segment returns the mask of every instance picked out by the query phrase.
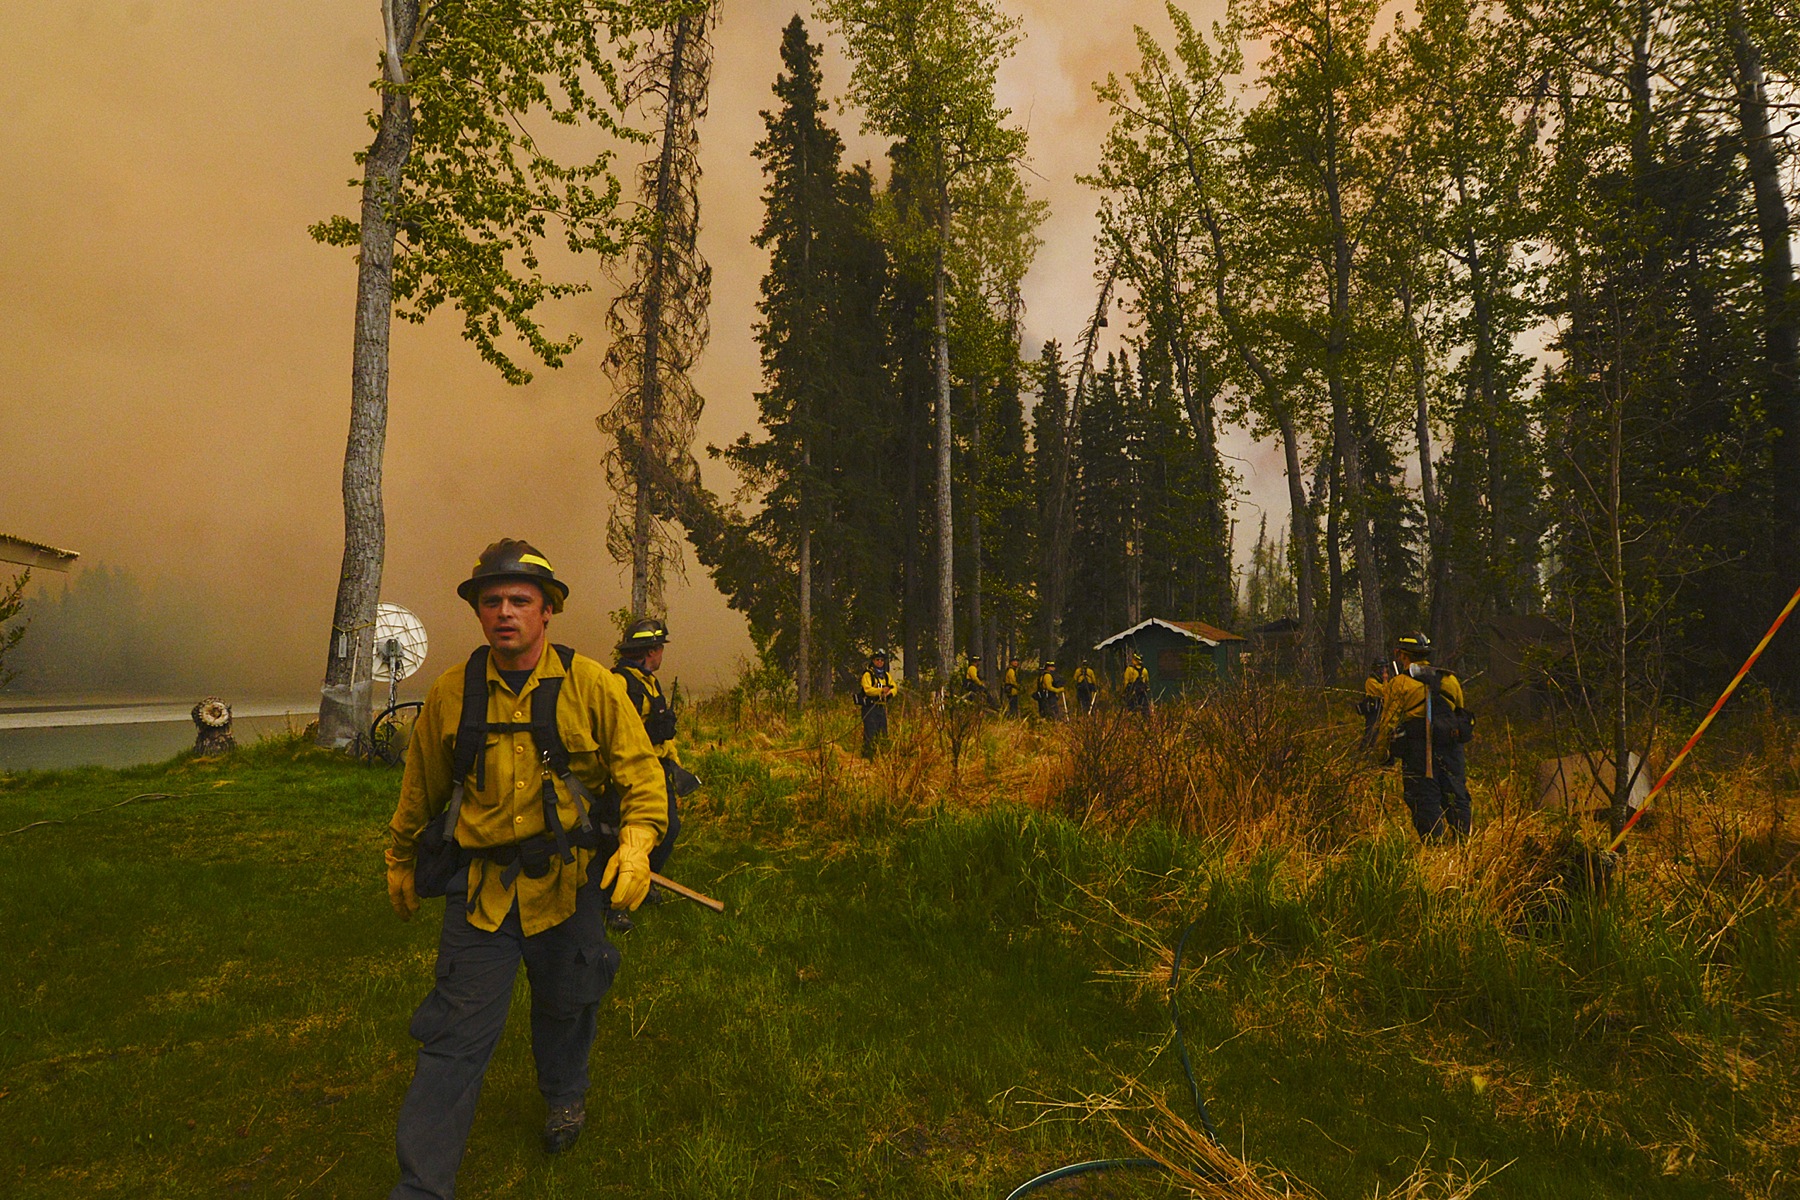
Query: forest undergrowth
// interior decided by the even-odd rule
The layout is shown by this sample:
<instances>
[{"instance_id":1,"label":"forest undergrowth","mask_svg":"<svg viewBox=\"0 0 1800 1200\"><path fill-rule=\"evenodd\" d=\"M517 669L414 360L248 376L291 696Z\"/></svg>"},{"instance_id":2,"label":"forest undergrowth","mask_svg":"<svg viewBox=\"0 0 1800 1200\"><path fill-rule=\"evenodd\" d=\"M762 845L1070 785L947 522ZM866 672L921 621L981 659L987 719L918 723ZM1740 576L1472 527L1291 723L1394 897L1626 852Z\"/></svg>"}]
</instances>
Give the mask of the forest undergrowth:
<instances>
[{"instance_id":1,"label":"forest undergrowth","mask_svg":"<svg viewBox=\"0 0 1800 1200\"><path fill-rule=\"evenodd\" d=\"M1055 726L912 702L898 707L888 748L865 763L855 711L841 704L804 713L743 688L683 713L683 759L701 776L669 874L726 902L725 917L682 903L640 912L600 1019L590 1106L605 1115L571 1155L546 1160L521 992L486 1081L458 1192L495 1197L997 1197L1062 1163L1150 1154L1168 1171L1093 1175L1043 1194L1095 1196L1660 1198L1794 1197L1800 1166L1800 1056L1792 802L1800 787L1794 719L1757 700L1733 708L1607 872L1593 815L1537 811L1532 791L1536 761L1562 749L1552 725L1485 723L1471 756L1477 831L1463 846L1419 846L1400 807L1398 779L1362 755L1356 718L1319 694L1252 686L1165 708L1143 723L1107 713ZM12 953L0 986L0 1178L12 1196L377 1196L393 1183L392 1124L413 1065L408 1019L430 985L438 903L406 925L388 911L380 853L400 774L317 750L299 733L225 755L119 770L0 774L0 917ZM1195 1077L1221 1138L1207 1141L1182 1069L1168 1005L1175 947L1185 933L1177 995Z\"/></svg>"},{"instance_id":2,"label":"forest undergrowth","mask_svg":"<svg viewBox=\"0 0 1800 1200\"><path fill-rule=\"evenodd\" d=\"M1005 881L965 898L973 904L1059 910L1075 928L1102 930L1113 961L1099 972L1145 1000L1167 997L1175 939L1191 926L1178 997L1209 996L1234 1017L1227 1039L1276 1030L1326 1053L1374 1043L1401 1051L1495 1118L1559 1146L1635 1146L1664 1178L1745 1197L1800 1196L1800 874L1800 720L1754 693L1718 726L1613 857L1598 792L1570 807L1535 795L1539 763L1580 749L1554 720L1488 721L1470 754L1476 830L1464 844L1420 845L1406 820L1397 768L1377 765L1341 698L1254 680L1138 717L1113 709L1061 723L1005 719L965 705L899 704L886 751L863 762L854 710L823 708L799 717L733 693L703 709L728 743L744 737L756 754L709 761L711 771L746 771L717 815L852 845L910 826L1017 831L1005 852L976 834L965 847L939 836L931 876ZM1256 1145L1245 1160L1207 1141L1180 1084L1142 1064L1118 1063L1113 1091L1037 1098L1046 1119L1103 1121L1174 1168L1196 1195L1315 1194L1307 1181L1283 1173L1279 1149ZM1488 1163L1439 1175L1423 1162L1392 1194L1467 1195L1519 1165ZM1200 1053L1196 1066L1219 1117L1235 1107ZM1677 746L1656 744L1647 756L1658 771ZM971 863L962 852L1015 855L1007 862ZM1685 737L1685 713L1661 724Z\"/></svg>"}]
</instances>

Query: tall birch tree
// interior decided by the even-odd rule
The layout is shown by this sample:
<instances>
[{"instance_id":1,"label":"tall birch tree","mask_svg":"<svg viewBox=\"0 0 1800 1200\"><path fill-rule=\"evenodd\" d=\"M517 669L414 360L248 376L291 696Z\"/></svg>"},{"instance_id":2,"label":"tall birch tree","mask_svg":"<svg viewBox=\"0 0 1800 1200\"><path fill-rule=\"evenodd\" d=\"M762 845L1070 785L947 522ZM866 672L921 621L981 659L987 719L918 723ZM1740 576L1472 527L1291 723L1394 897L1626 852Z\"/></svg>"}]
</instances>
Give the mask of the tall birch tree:
<instances>
[{"instance_id":1,"label":"tall birch tree","mask_svg":"<svg viewBox=\"0 0 1800 1200\"><path fill-rule=\"evenodd\" d=\"M1351 524L1365 650L1378 653L1388 641L1376 545L1353 380L1360 349L1357 292L1374 225L1390 218L1391 193L1405 161L1406 146L1396 127L1397 60L1390 39L1373 35L1380 5L1373 0L1251 0L1242 10L1245 35L1270 45L1259 76L1265 94L1244 121L1250 149L1243 162L1262 188L1283 237L1274 251L1289 282L1287 306L1297 349L1313 358L1328 400L1329 432L1341 476L1343 509Z\"/></svg>"},{"instance_id":2,"label":"tall birch tree","mask_svg":"<svg viewBox=\"0 0 1800 1200\"><path fill-rule=\"evenodd\" d=\"M579 339L548 334L535 316L541 302L587 290L584 283L548 280L540 270L539 249L553 236L574 253L616 254L621 244L620 185L611 170L612 145L635 135L623 122L625 103L614 51L662 6L652 0L381 0L383 45L376 82L381 107L369 119L376 137L355 159L362 168L360 219L338 216L310 227L315 240L357 251L357 288L352 345L350 422L343 473L345 544L327 652L317 738L322 746L346 746L369 720L373 630L385 552L382 464L388 409L390 328L394 316L417 323L447 302L462 312L463 336L512 384L530 381L525 355L553 368L561 365ZM568 157L556 155L537 137L557 125L592 131Z\"/></svg>"}]
</instances>

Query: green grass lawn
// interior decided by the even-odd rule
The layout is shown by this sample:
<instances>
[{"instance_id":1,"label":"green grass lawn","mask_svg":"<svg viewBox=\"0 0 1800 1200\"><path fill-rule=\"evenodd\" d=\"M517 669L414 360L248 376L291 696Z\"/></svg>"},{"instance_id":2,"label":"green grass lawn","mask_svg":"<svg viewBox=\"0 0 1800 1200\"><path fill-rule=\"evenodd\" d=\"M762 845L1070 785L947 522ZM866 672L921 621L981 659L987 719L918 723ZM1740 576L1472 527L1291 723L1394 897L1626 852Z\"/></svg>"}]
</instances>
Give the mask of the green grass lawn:
<instances>
[{"instance_id":1,"label":"green grass lawn","mask_svg":"<svg viewBox=\"0 0 1800 1200\"><path fill-rule=\"evenodd\" d=\"M1344 912L1379 912L1373 892L1404 885L1410 847L1378 844L1301 898L1264 867L1228 868L1212 849L1148 830L1108 836L1012 806L830 821L805 820L792 783L746 752L712 751L699 764L713 795L693 810L669 873L728 902L726 917L683 903L648 911L621 941L625 965L602 1009L587 1132L572 1155L548 1161L537 1146L542 1114L519 1007L490 1070L460 1182L467 1197L1000 1196L1042 1169L1079 1159L1132 1153L1122 1133L1083 1098L1163 1092L1189 1118L1159 975L1183 917L1200 917L1182 993L1197 1070L1229 1148L1337 1198L1385 1195L1419 1168L1504 1168L1480 1193L1498 1197L1683 1197L1794 1194L1792 1144L1769 1146L1775 1100L1791 1093L1793 1049L1732 1086L1655 1043L1621 1069L1614 1042L1591 1056L1530 1032L1483 1029L1481 1012L1459 1002L1401 1011L1407 988L1435 986L1418 960L1382 964L1322 899L1361 887ZM392 1130L414 1057L406 1023L429 986L440 901L403 925L386 903L380 849L399 774L345 763L292 744L266 744L229 760L0 778L0 833L41 820L63 820L0 837L0 924L7 945L0 994L0 1193L9 1196L382 1196L393 1180ZM1055 1195L1167 1195L1167 1185L1115 1176ZM1755 1193L1743 1181L1772 1162L1789 1172ZM1787 1020L1793 994L1767 1001ZM145 792L172 796L102 808Z\"/></svg>"}]
</instances>

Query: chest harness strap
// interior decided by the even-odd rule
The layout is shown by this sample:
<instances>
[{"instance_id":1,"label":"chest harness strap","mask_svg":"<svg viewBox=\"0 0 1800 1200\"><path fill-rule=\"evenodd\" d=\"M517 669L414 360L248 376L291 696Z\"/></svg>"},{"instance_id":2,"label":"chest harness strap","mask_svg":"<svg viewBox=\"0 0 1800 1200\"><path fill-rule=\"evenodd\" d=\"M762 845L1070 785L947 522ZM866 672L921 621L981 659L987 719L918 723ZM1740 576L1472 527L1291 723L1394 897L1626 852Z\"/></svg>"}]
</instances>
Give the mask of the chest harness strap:
<instances>
[{"instance_id":1,"label":"chest harness strap","mask_svg":"<svg viewBox=\"0 0 1800 1200\"><path fill-rule=\"evenodd\" d=\"M488 700L486 667L490 648L483 646L472 653L465 668L461 712L452 754L452 791L443 818L441 840L453 840L471 771L476 793L485 789L485 749L488 734L530 733L540 755L544 833L507 845L459 850L458 865L482 860L484 881L488 862L502 865L501 886L510 888L521 872L532 878L540 878L551 870L552 856L573 864L575 848L597 850L617 837L615 827L593 819L596 802L591 792L570 770L570 755L563 741L555 718L563 677L540 678L533 694L529 722L490 722L486 719ZM566 830L560 818L555 783L559 779L568 790L577 812L576 829ZM553 645L567 672L572 668L574 649ZM479 887L469 892L468 903L472 912Z\"/></svg>"}]
</instances>

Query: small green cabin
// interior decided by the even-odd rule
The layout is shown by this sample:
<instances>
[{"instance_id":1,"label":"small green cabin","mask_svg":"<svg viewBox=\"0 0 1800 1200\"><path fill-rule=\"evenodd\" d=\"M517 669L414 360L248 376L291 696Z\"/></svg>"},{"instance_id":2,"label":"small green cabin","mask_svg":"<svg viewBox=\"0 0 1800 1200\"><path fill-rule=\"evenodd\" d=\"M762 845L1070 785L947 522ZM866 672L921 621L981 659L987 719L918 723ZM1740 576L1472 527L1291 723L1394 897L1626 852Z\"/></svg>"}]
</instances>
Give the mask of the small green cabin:
<instances>
[{"instance_id":1,"label":"small green cabin","mask_svg":"<svg viewBox=\"0 0 1800 1200\"><path fill-rule=\"evenodd\" d=\"M1152 617L1097 644L1094 649L1107 655L1111 678L1119 679L1132 651L1140 654L1149 673L1152 698L1158 701L1170 699L1189 689L1236 676L1240 655L1247 641L1238 635L1196 620L1172 621Z\"/></svg>"}]
</instances>

